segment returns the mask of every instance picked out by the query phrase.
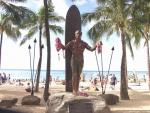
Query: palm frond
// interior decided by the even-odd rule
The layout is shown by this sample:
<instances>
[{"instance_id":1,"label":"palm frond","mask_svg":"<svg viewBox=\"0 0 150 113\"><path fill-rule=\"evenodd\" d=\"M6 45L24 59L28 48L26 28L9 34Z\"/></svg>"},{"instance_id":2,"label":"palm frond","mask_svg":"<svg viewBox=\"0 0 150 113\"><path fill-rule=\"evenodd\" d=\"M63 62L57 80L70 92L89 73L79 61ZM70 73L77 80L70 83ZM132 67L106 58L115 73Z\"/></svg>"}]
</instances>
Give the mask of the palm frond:
<instances>
[{"instance_id":1,"label":"palm frond","mask_svg":"<svg viewBox=\"0 0 150 113\"><path fill-rule=\"evenodd\" d=\"M110 29L107 30L107 36L110 37L114 32L114 30L110 28Z\"/></svg>"},{"instance_id":2,"label":"palm frond","mask_svg":"<svg viewBox=\"0 0 150 113\"><path fill-rule=\"evenodd\" d=\"M35 26L39 28L41 28L37 26L41 26L42 30L42 34L44 38L45 36L45 21L44 23L45 18L44 20L45 15L45 11L44 7L43 8L42 6L38 12L35 17L36 17L35 19L31 20L29 18L30 23L28 24L25 23L28 28L29 26L29 30L30 29L28 34L26 35L25 36L23 40L21 41L20 45L24 44L25 42L33 36L36 31L40 31L36 28L38 30L35 30L34 26L35 28ZM55 12L54 14L54 9L53 5L49 2L48 10L49 12L48 11L49 15L48 13L49 18L49 22L51 23L64 21L64 18L60 16L58 16ZM55 34L60 33L62 34L64 32L62 28L59 26L53 25L49 25L51 31L55 33ZM27 23L29 22L27 21L26 21ZM31 16L30 18L32 19ZM34 15L33 16L34 18Z\"/></svg>"},{"instance_id":3,"label":"palm frond","mask_svg":"<svg viewBox=\"0 0 150 113\"><path fill-rule=\"evenodd\" d=\"M19 24L26 19L27 19L32 15L34 15L34 12L30 10L25 7L21 6L16 6L12 4L1 1L0 2L0 7L1 5L6 14L10 14L13 18L13 24Z\"/></svg>"},{"instance_id":4,"label":"palm frond","mask_svg":"<svg viewBox=\"0 0 150 113\"><path fill-rule=\"evenodd\" d=\"M36 25L37 23L38 25L38 17L35 13L35 15L31 15L22 21L19 25L20 28L23 29L29 29Z\"/></svg>"},{"instance_id":5,"label":"palm frond","mask_svg":"<svg viewBox=\"0 0 150 113\"><path fill-rule=\"evenodd\" d=\"M30 29L27 35L24 36L30 38L39 30L39 27L36 25L31 28Z\"/></svg>"},{"instance_id":6,"label":"palm frond","mask_svg":"<svg viewBox=\"0 0 150 113\"><path fill-rule=\"evenodd\" d=\"M138 47L141 40L141 37L143 37L143 34L141 33L141 29L143 29L142 24L141 24L137 21L135 20L130 21L132 22L129 21L127 26L127 30L126 30L128 34L130 33L132 37L133 39L134 37L134 42L136 46L137 44L137 48Z\"/></svg>"},{"instance_id":7,"label":"palm frond","mask_svg":"<svg viewBox=\"0 0 150 113\"><path fill-rule=\"evenodd\" d=\"M49 25L49 30L55 33L55 34L59 34L57 33L62 34L64 33L64 29L63 31L62 27L54 25ZM46 31L44 26L43 29L43 37L46 37Z\"/></svg>"},{"instance_id":8,"label":"palm frond","mask_svg":"<svg viewBox=\"0 0 150 113\"><path fill-rule=\"evenodd\" d=\"M96 41L100 39L98 38L101 38L107 31L111 31L111 22L109 21L100 21L96 23L88 32L88 34L89 38L95 42Z\"/></svg>"},{"instance_id":9,"label":"palm frond","mask_svg":"<svg viewBox=\"0 0 150 113\"><path fill-rule=\"evenodd\" d=\"M116 23L115 28L115 30L118 37L119 37L120 34L119 27Z\"/></svg>"},{"instance_id":10,"label":"palm frond","mask_svg":"<svg viewBox=\"0 0 150 113\"><path fill-rule=\"evenodd\" d=\"M104 7L97 7L95 11L96 12L98 13L98 11L100 15L99 16L103 17L105 19L110 18L112 14L113 14L115 9L113 8L115 7L110 6L106 6Z\"/></svg>"},{"instance_id":11,"label":"palm frond","mask_svg":"<svg viewBox=\"0 0 150 113\"><path fill-rule=\"evenodd\" d=\"M15 5L12 5L8 4L10 3L6 3L2 1L0 1L0 5L5 12L7 14L11 14L19 23L21 20L19 17L19 15L14 8L15 7L11 7Z\"/></svg>"},{"instance_id":12,"label":"palm frond","mask_svg":"<svg viewBox=\"0 0 150 113\"><path fill-rule=\"evenodd\" d=\"M7 22L11 19L12 19L10 15L4 14L2 14L1 17L0 25L2 26L6 25Z\"/></svg>"},{"instance_id":13,"label":"palm frond","mask_svg":"<svg viewBox=\"0 0 150 113\"><path fill-rule=\"evenodd\" d=\"M48 13L49 22L53 22L51 23L56 22L61 22L65 21L65 18L61 16L58 16L57 13L54 12L53 6L48 6L53 8L49 8L49 15ZM44 7L41 7L38 13L39 19L40 22L41 20L41 23L44 23L45 12Z\"/></svg>"},{"instance_id":14,"label":"palm frond","mask_svg":"<svg viewBox=\"0 0 150 113\"><path fill-rule=\"evenodd\" d=\"M134 59L134 54L131 42L131 38L130 35L126 33L126 43L128 48L129 48L132 58Z\"/></svg>"},{"instance_id":15,"label":"palm frond","mask_svg":"<svg viewBox=\"0 0 150 113\"><path fill-rule=\"evenodd\" d=\"M134 40L134 44L137 46L135 47L138 47L141 41L141 34L139 33L134 33L134 38L135 36ZM133 30L133 32L134 32L134 31Z\"/></svg>"},{"instance_id":16,"label":"palm frond","mask_svg":"<svg viewBox=\"0 0 150 113\"><path fill-rule=\"evenodd\" d=\"M6 32L7 36L11 38L12 40L17 41L17 40L21 35L21 33L18 28L9 26L8 28L8 25L6 30L5 28L5 34Z\"/></svg>"},{"instance_id":17,"label":"palm frond","mask_svg":"<svg viewBox=\"0 0 150 113\"><path fill-rule=\"evenodd\" d=\"M23 20L30 18L32 16L33 17L34 16L35 17L36 16L34 12L31 10L25 7L21 6L17 6L10 4L10 5L14 10L15 8L15 10L19 15L19 17Z\"/></svg>"},{"instance_id":18,"label":"palm frond","mask_svg":"<svg viewBox=\"0 0 150 113\"><path fill-rule=\"evenodd\" d=\"M99 20L101 14L99 13L101 12L90 12L92 13L87 13L83 14L81 18L82 18L81 23L82 21L82 25L86 25L87 23L92 21L93 20Z\"/></svg>"},{"instance_id":19,"label":"palm frond","mask_svg":"<svg viewBox=\"0 0 150 113\"><path fill-rule=\"evenodd\" d=\"M55 13L50 13L48 17L50 22L61 22L65 21L65 18L61 16L59 16Z\"/></svg>"},{"instance_id":20,"label":"palm frond","mask_svg":"<svg viewBox=\"0 0 150 113\"><path fill-rule=\"evenodd\" d=\"M29 38L25 37L21 40L20 45L21 47L28 39Z\"/></svg>"},{"instance_id":21,"label":"palm frond","mask_svg":"<svg viewBox=\"0 0 150 113\"><path fill-rule=\"evenodd\" d=\"M63 31L62 27L55 25L49 25L49 29L55 33L55 34L60 33L58 34L63 34L64 33L64 29Z\"/></svg>"},{"instance_id":22,"label":"palm frond","mask_svg":"<svg viewBox=\"0 0 150 113\"><path fill-rule=\"evenodd\" d=\"M38 26L36 25L31 28L30 29L26 35L25 35L20 44L20 46L24 44L28 39L29 41L38 30Z\"/></svg>"},{"instance_id":23,"label":"palm frond","mask_svg":"<svg viewBox=\"0 0 150 113\"><path fill-rule=\"evenodd\" d=\"M4 32L5 32L7 36L16 41L18 37L19 38L21 35L21 34L18 27L14 25L13 24L12 20L12 16L7 14L2 14L1 17L0 26L3 31Z\"/></svg>"},{"instance_id":24,"label":"palm frond","mask_svg":"<svg viewBox=\"0 0 150 113\"><path fill-rule=\"evenodd\" d=\"M96 0L96 1L98 4L99 5L103 5L109 0Z\"/></svg>"},{"instance_id":25,"label":"palm frond","mask_svg":"<svg viewBox=\"0 0 150 113\"><path fill-rule=\"evenodd\" d=\"M147 42L148 41L144 41L144 48L146 46Z\"/></svg>"},{"instance_id":26,"label":"palm frond","mask_svg":"<svg viewBox=\"0 0 150 113\"><path fill-rule=\"evenodd\" d=\"M54 12L54 6L52 2L51 1L48 5L48 12Z\"/></svg>"}]
</instances>

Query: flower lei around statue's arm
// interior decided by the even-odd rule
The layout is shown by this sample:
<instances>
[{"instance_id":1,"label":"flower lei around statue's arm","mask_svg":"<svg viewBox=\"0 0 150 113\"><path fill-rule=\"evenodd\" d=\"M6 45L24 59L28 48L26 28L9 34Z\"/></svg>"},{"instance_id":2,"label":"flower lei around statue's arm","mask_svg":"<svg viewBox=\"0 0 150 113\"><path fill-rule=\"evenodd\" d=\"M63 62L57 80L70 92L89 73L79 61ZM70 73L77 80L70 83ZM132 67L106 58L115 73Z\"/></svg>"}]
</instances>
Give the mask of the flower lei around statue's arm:
<instances>
[{"instance_id":1,"label":"flower lei around statue's arm","mask_svg":"<svg viewBox=\"0 0 150 113\"><path fill-rule=\"evenodd\" d=\"M55 40L55 46L58 53L58 59L60 60L59 52L62 48L62 44L60 38L58 36ZM64 50L63 52L63 58L64 56Z\"/></svg>"},{"instance_id":2,"label":"flower lei around statue's arm","mask_svg":"<svg viewBox=\"0 0 150 113\"><path fill-rule=\"evenodd\" d=\"M55 40L55 46L58 53L58 59L60 60L59 52L62 48L62 44L60 38L58 36ZM102 44L103 46L102 41L96 43L96 47L98 54L102 52ZM63 52L63 58L64 56L64 50Z\"/></svg>"},{"instance_id":3,"label":"flower lei around statue's arm","mask_svg":"<svg viewBox=\"0 0 150 113\"><path fill-rule=\"evenodd\" d=\"M96 46L96 47L98 54L102 52L102 44L103 46L102 41L101 41L97 43Z\"/></svg>"}]
</instances>

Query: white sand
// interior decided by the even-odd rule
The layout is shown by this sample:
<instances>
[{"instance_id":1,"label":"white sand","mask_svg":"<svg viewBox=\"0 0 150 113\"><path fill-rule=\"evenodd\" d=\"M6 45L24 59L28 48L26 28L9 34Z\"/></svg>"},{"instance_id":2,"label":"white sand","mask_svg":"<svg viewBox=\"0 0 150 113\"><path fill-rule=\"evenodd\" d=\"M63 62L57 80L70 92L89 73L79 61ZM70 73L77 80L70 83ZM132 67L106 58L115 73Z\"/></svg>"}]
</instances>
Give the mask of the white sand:
<instances>
[{"instance_id":1,"label":"white sand","mask_svg":"<svg viewBox=\"0 0 150 113\"><path fill-rule=\"evenodd\" d=\"M150 113L150 92L148 89L148 84L146 83L142 83L139 85L136 83L129 83L129 88L131 88L127 91L129 91L130 100L120 100L120 102L116 105L112 105L110 106L111 110L115 113L144 113L143 110L146 113ZM44 113L46 108L45 109L44 103L42 97L43 99L43 92L44 88L40 88L40 92L38 93L36 93L34 94L42 99L41 105L37 106L22 106L21 104L21 100L23 96L31 94L24 91L25 87L26 86L19 86L15 85L3 84L4 85L0 85L0 99L5 98L10 98L15 97L19 98L19 100L17 104L18 105L12 108L16 109L20 109L25 110L25 109L33 112L34 113ZM56 84L52 84L50 87L50 92L53 93L59 92L63 92L65 91L65 87L64 85ZM110 93L115 94L119 96L120 93L119 90L120 83L118 83L115 88L115 90L111 90L109 85L107 85L107 88L106 93ZM101 93L101 89L100 91L85 91L90 94L96 95ZM86 83L82 83L82 85L86 86L90 85L89 82L84 82ZM44 84L39 85L42 86L44 86Z\"/></svg>"}]
</instances>

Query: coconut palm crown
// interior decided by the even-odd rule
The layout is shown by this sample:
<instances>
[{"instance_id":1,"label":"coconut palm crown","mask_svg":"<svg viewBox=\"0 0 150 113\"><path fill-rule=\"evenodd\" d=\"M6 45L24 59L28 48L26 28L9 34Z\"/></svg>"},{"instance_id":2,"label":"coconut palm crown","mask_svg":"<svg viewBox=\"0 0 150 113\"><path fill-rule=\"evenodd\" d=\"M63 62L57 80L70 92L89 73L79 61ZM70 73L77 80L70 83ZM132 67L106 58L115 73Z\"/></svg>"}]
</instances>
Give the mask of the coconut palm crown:
<instances>
[{"instance_id":1,"label":"coconut palm crown","mask_svg":"<svg viewBox=\"0 0 150 113\"><path fill-rule=\"evenodd\" d=\"M17 40L21 35L21 33L18 27L18 26L13 25L13 23L14 21L12 16L7 14L1 14L0 17L0 68L1 66L1 59L2 53L1 55L2 51L2 47L3 39L4 34L11 39L15 41L17 41Z\"/></svg>"},{"instance_id":2,"label":"coconut palm crown","mask_svg":"<svg viewBox=\"0 0 150 113\"><path fill-rule=\"evenodd\" d=\"M24 20L29 18L31 14L32 16L34 14L33 11L32 11L27 8L22 6L18 6L14 5L14 3L23 2L27 1L25 0L0 0L0 6L1 8L0 9L3 9L1 10L2 12L1 13L10 15L14 18L11 19L16 20L18 21L13 21L13 24L19 24L24 21Z\"/></svg>"},{"instance_id":3,"label":"coconut palm crown","mask_svg":"<svg viewBox=\"0 0 150 113\"><path fill-rule=\"evenodd\" d=\"M44 22L45 14L45 10L43 6L36 15L35 18L35 19L30 18L32 19L28 21L30 21L31 22L25 21L27 22L23 24L25 28L26 26L27 30L29 27L29 32L25 35L23 40L22 40L20 44L22 45L23 44L29 39L33 37L37 32L38 31L42 30L43 29L42 33L45 38L45 30L44 26L45 22L44 24L45 20ZM49 22L52 23L60 22L66 20L63 17L59 16L55 13L53 8L55 8L51 5L49 5L48 10L49 11L48 14ZM54 24L50 24L52 25L49 25L50 30L54 32L55 34L59 33L63 34L64 30L62 29L63 28Z\"/></svg>"}]
</instances>

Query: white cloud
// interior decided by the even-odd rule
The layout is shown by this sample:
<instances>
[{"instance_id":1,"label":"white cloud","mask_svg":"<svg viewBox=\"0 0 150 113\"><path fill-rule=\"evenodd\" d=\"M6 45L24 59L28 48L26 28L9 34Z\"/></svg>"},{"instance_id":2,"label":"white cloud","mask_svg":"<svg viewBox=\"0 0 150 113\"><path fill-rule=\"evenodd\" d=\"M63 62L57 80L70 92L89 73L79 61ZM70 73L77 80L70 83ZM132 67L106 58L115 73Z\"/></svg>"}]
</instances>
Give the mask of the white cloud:
<instances>
[{"instance_id":1,"label":"white cloud","mask_svg":"<svg viewBox=\"0 0 150 113\"><path fill-rule=\"evenodd\" d=\"M55 12L59 15L65 17L66 14L69 7L66 5L65 0L52 0L53 3L55 8Z\"/></svg>"},{"instance_id":2,"label":"white cloud","mask_svg":"<svg viewBox=\"0 0 150 113\"><path fill-rule=\"evenodd\" d=\"M97 0L77 0L73 3L76 4L78 6L82 6L89 3L89 4L93 4L94 3L95 5L96 1Z\"/></svg>"},{"instance_id":3,"label":"white cloud","mask_svg":"<svg viewBox=\"0 0 150 113\"><path fill-rule=\"evenodd\" d=\"M88 0L79 0L75 1L75 4L79 6L86 5L84 4L88 3Z\"/></svg>"},{"instance_id":4,"label":"white cloud","mask_svg":"<svg viewBox=\"0 0 150 113\"><path fill-rule=\"evenodd\" d=\"M42 5L43 7L43 0L30 0L32 1L28 2L28 4L32 4L32 8L38 8L39 9Z\"/></svg>"},{"instance_id":5,"label":"white cloud","mask_svg":"<svg viewBox=\"0 0 150 113\"><path fill-rule=\"evenodd\" d=\"M11 3L19 6L23 6L28 8L34 11L38 11L38 10L42 5L43 7L43 0L28 0L25 2L11 2Z\"/></svg>"},{"instance_id":6,"label":"white cloud","mask_svg":"<svg viewBox=\"0 0 150 113\"><path fill-rule=\"evenodd\" d=\"M90 2L94 2L95 4L96 0L89 0Z\"/></svg>"}]
</instances>

